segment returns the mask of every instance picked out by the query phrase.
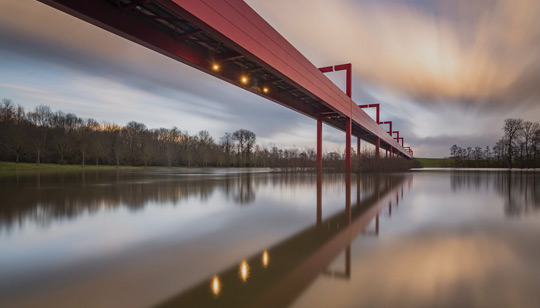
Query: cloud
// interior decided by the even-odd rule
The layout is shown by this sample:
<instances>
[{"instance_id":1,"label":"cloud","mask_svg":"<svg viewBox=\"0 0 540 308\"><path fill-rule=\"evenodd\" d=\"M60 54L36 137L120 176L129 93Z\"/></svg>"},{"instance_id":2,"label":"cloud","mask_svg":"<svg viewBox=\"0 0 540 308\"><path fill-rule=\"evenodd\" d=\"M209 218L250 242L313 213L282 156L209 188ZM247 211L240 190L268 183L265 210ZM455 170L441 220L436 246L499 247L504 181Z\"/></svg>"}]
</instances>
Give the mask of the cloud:
<instances>
[{"instance_id":1,"label":"cloud","mask_svg":"<svg viewBox=\"0 0 540 308\"><path fill-rule=\"evenodd\" d=\"M40 89L33 87L21 85L14 84L0 83L0 87L13 89L22 91L27 92L44 94L49 92L46 90Z\"/></svg>"},{"instance_id":2,"label":"cloud","mask_svg":"<svg viewBox=\"0 0 540 308\"><path fill-rule=\"evenodd\" d=\"M383 87L390 91L401 93L422 104L430 106L441 104L475 104L491 110L494 106L509 109L514 104L530 104L540 98L540 92L534 85L540 81L538 74L540 34L540 3L534 0L474 1L458 1L440 0L427 5L425 1L335 1L330 4L326 1L268 1L252 0L248 2L292 41L301 41L302 51L317 61L324 57L353 63L353 72L363 83Z\"/></svg>"}]
</instances>

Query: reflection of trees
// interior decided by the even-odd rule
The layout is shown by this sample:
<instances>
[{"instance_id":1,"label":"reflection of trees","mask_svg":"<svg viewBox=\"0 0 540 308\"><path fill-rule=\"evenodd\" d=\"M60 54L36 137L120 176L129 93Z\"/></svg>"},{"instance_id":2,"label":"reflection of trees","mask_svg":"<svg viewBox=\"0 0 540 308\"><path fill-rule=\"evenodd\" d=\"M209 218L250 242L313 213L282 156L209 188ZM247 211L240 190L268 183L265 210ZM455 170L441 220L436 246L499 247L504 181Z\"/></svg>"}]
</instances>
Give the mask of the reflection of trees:
<instances>
[{"instance_id":1,"label":"reflection of trees","mask_svg":"<svg viewBox=\"0 0 540 308\"><path fill-rule=\"evenodd\" d=\"M9 226L15 223L22 223L26 220L33 220L45 224L54 219L74 218L82 214L96 212L102 209L124 207L133 210L142 209L147 203L169 203L176 204L187 197L195 196L205 201L213 192L216 186L200 183L205 181L182 180L178 177L170 174L157 175L148 173L86 172L65 174L26 176L14 178L5 178L0 180L0 193L2 197L2 204L0 208L0 223L4 226Z\"/></svg>"},{"instance_id":2,"label":"reflection of trees","mask_svg":"<svg viewBox=\"0 0 540 308\"><path fill-rule=\"evenodd\" d=\"M479 192L483 191L487 192L491 186L497 192L505 198L505 211L507 215L512 216L518 215L529 212L531 210L536 210L540 209L540 189L536 189L540 181L540 174L535 172L511 172L506 171L502 172L458 172L454 173L451 179L452 190L457 191L463 189L473 189Z\"/></svg>"},{"instance_id":3,"label":"reflection of trees","mask_svg":"<svg viewBox=\"0 0 540 308\"><path fill-rule=\"evenodd\" d=\"M11 177L0 178L0 193L2 200L0 207L0 225L8 228L15 224L21 224L28 220L46 224L58 219L71 219L83 214L96 212L103 209L126 208L133 210L143 209L147 204L177 204L188 198L198 198L202 203L207 202L215 192L222 192L228 200L245 205L253 203L258 189L262 186L269 186L275 189L296 189L304 187L316 187L316 175L305 173L296 174L292 173L282 174L267 173L217 174L210 174L206 176L181 174L166 172L112 172L90 172ZM324 175L324 188L343 187L344 176L337 174ZM374 188L373 181L361 181L362 191L368 191Z\"/></svg>"},{"instance_id":4,"label":"reflection of trees","mask_svg":"<svg viewBox=\"0 0 540 308\"><path fill-rule=\"evenodd\" d=\"M252 179L251 174L247 174L241 177L235 181L236 183L236 188L233 193L233 200L238 204L243 205L248 204L254 202L255 198L255 194L254 187Z\"/></svg>"}]
</instances>

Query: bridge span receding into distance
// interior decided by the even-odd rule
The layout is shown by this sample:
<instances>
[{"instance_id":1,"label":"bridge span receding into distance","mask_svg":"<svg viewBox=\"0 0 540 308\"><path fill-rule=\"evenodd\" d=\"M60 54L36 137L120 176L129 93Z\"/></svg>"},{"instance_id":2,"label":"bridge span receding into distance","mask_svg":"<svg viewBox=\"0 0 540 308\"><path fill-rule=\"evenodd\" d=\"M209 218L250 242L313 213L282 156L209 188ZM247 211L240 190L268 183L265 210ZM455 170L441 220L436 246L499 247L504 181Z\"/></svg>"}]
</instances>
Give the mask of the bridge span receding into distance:
<instances>
[{"instance_id":1,"label":"bridge span receding into distance","mask_svg":"<svg viewBox=\"0 0 540 308\"><path fill-rule=\"evenodd\" d=\"M387 151L386 156L399 156L411 159L413 155L412 149L405 147L403 137L393 137L392 122L379 122L379 116L374 120L361 109L372 105L358 105L351 99L351 64L346 64L326 67L319 69L314 65L248 5L241 0L37 0L62 11L169 57L317 120L317 168L322 171L322 122L343 131L346 136L346 171L351 171L351 136L356 136L358 154L360 150L360 139L373 144L378 158L380 148ZM347 94L340 90L323 72L347 70ZM390 124L390 132L386 131L380 124ZM378 114L380 105L376 104Z\"/></svg>"}]
</instances>

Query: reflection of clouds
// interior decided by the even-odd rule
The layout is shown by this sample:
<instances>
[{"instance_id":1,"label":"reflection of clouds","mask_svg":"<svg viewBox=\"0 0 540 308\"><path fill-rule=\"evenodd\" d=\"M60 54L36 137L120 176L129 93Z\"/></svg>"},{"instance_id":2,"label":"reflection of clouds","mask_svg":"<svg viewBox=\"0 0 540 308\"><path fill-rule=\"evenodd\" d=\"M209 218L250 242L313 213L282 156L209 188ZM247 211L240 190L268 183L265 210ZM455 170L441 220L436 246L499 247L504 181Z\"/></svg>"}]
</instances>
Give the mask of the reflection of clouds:
<instances>
[{"instance_id":1,"label":"reflection of clouds","mask_svg":"<svg viewBox=\"0 0 540 308\"><path fill-rule=\"evenodd\" d=\"M374 249L353 249L352 283L338 285L332 280L319 279L308 292L299 299L294 307L309 307L315 303L321 307L333 306L338 307L535 307L537 292L531 292L530 285L537 285L538 279L529 280L531 270L536 271L535 260L540 254L537 248L529 248L525 245L514 245L515 240L511 236L505 237L503 233L507 231L489 233L475 232L462 235L458 237L433 230L423 230L421 234L416 234L412 237L385 242ZM332 293L331 297L316 296L323 291ZM531 258L525 258L520 254L528 254Z\"/></svg>"},{"instance_id":2,"label":"reflection of clouds","mask_svg":"<svg viewBox=\"0 0 540 308\"><path fill-rule=\"evenodd\" d=\"M404 247L396 243L394 247L386 247L387 257L377 253L377 262L389 261L387 270L392 279L375 279L379 281L384 280L391 294L408 294L417 301L422 302L430 298L438 292L448 293L459 288L461 283L472 284L485 283L485 279L489 279L489 274L506 265L516 263L518 258L510 248L499 242L490 238L479 235L460 238L448 236L425 238L410 242ZM371 273L364 267L359 271L368 271L361 274L370 276L376 273ZM486 250L497 257L485 257ZM449 294L439 294L444 298ZM367 265L376 260L370 259Z\"/></svg>"}]
</instances>

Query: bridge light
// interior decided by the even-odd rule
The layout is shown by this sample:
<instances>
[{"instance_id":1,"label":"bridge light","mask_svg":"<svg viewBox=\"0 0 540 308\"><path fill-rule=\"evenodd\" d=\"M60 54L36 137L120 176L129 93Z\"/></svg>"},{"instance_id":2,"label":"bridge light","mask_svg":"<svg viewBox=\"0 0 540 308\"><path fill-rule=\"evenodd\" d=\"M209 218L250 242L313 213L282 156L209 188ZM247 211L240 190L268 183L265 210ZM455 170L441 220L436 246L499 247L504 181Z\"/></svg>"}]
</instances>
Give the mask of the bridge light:
<instances>
[{"instance_id":1,"label":"bridge light","mask_svg":"<svg viewBox=\"0 0 540 308\"><path fill-rule=\"evenodd\" d=\"M221 283L218 277L214 275L211 286L212 290L212 291L216 296L220 293L221 289Z\"/></svg>"},{"instance_id":2,"label":"bridge light","mask_svg":"<svg viewBox=\"0 0 540 308\"><path fill-rule=\"evenodd\" d=\"M240 265L239 272L239 274L242 280L245 282L249 276L249 266L247 262L246 261L242 261Z\"/></svg>"},{"instance_id":3,"label":"bridge light","mask_svg":"<svg viewBox=\"0 0 540 308\"><path fill-rule=\"evenodd\" d=\"M264 93L268 93L269 91L270 90L266 87L263 87L263 91Z\"/></svg>"},{"instance_id":4,"label":"bridge light","mask_svg":"<svg viewBox=\"0 0 540 308\"><path fill-rule=\"evenodd\" d=\"M244 75L245 76L242 76L240 80L242 84L247 84L248 82L248 77Z\"/></svg>"},{"instance_id":5,"label":"bridge light","mask_svg":"<svg viewBox=\"0 0 540 308\"><path fill-rule=\"evenodd\" d=\"M262 262L264 267L267 267L269 262L269 256L267 251L265 250L263 253L262 258Z\"/></svg>"},{"instance_id":6,"label":"bridge light","mask_svg":"<svg viewBox=\"0 0 540 308\"><path fill-rule=\"evenodd\" d=\"M220 67L218 64L214 63L212 66L213 71L219 71Z\"/></svg>"}]
</instances>

